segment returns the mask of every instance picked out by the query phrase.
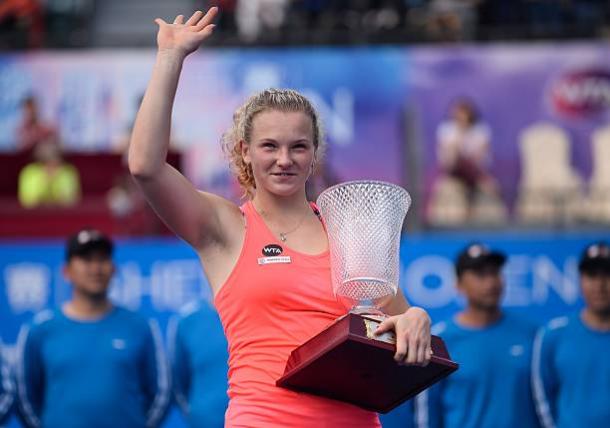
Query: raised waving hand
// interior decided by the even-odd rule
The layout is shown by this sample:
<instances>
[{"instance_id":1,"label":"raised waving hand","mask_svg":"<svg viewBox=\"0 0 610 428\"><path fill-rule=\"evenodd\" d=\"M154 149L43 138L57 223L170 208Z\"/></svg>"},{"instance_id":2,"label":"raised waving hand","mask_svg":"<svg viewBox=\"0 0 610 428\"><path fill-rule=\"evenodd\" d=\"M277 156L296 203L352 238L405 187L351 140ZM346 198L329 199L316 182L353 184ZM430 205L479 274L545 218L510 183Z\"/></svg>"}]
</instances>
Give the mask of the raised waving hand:
<instances>
[{"instance_id":1,"label":"raised waving hand","mask_svg":"<svg viewBox=\"0 0 610 428\"><path fill-rule=\"evenodd\" d=\"M205 14L199 10L186 20L179 14L171 25L161 19L154 20L159 27L157 36L158 50L155 63L147 89L133 127L129 151L129 168L150 204L167 225L179 236L198 249L210 241L217 242L225 236L217 199L198 191L188 180L166 162L166 158L169 145L173 104L184 59L198 48L214 29L213 21L218 13L218 8L212 7Z\"/></svg>"},{"instance_id":2,"label":"raised waving hand","mask_svg":"<svg viewBox=\"0 0 610 428\"><path fill-rule=\"evenodd\" d=\"M158 18L154 21L159 25L159 30L157 36L157 42L159 51L172 51L182 54L186 56L195 51L205 39L211 35L215 26L212 23L218 12L218 7L212 7L205 14L201 11L197 11L184 23L184 15L178 15L171 24L166 22L162 18Z\"/></svg>"}]
</instances>

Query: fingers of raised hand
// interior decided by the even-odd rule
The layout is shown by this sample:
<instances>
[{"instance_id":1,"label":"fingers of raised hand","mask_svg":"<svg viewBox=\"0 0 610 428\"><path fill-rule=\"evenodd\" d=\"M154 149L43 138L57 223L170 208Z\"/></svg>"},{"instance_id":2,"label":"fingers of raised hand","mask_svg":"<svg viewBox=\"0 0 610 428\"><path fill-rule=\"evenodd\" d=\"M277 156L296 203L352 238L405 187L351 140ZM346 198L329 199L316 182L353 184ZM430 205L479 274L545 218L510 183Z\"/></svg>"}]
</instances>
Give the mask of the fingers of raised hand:
<instances>
[{"instance_id":1,"label":"fingers of raised hand","mask_svg":"<svg viewBox=\"0 0 610 428\"><path fill-rule=\"evenodd\" d=\"M203 12L198 10L199 11L194 12L192 15L185 23L186 26L192 26L196 24L200 20L203 15Z\"/></svg>"},{"instance_id":2,"label":"fingers of raised hand","mask_svg":"<svg viewBox=\"0 0 610 428\"><path fill-rule=\"evenodd\" d=\"M179 25L183 24L184 18L185 17L181 14L177 16L176 17L173 22L173 24L175 24Z\"/></svg>"},{"instance_id":3,"label":"fingers of raised hand","mask_svg":"<svg viewBox=\"0 0 610 428\"><path fill-rule=\"evenodd\" d=\"M210 25L216 16L218 12L218 8L216 7L211 7L205 15L202 14L199 18L197 22L192 25L195 25L197 31L200 31Z\"/></svg>"}]
</instances>

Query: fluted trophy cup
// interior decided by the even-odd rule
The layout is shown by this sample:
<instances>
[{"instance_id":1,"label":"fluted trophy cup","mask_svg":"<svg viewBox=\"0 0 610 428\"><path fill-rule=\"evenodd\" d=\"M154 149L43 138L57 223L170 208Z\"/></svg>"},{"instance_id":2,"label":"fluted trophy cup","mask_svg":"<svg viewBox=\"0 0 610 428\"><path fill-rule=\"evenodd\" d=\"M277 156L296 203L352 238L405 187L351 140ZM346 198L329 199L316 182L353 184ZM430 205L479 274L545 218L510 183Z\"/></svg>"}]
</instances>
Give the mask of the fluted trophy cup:
<instances>
[{"instance_id":1,"label":"fluted trophy cup","mask_svg":"<svg viewBox=\"0 0 610 428\"><path fill-rule=\"evenodd\" d=\"M398 287L400 237L404 219L411 204L411 198L407 191L401 187L393 184L379 181L354 181L334 186L324 191L316 201L326 226L330 248L331 272L334 295L352 304L351 312L382 315L380 309L396 295Z\"/></svg>"},{"instance_id":2,"label":"fluted trophy cup","mask_svg":"<svg viewBox=\"0 0 610 428\"><path fill-rule=\"evenodd\" d=\"M332 186L320 194L317 204L326 228L329 242L332 285L336 297L348 306L349 312L323 331L295 349L291 354L282 377L277 382L278 386L352 403L366 409L385 413L456 370L458 365L451 360L442 339L432 335L433 356L427 367L397 365L393 358L395 351L395 338L393 334L374 335L374 331L385 316L381 309L397 294L399 275L399 252L402 224L412 201L407 191L400 186L380 181L362 180L348 182Z\"/></svg>"}]
</instances>

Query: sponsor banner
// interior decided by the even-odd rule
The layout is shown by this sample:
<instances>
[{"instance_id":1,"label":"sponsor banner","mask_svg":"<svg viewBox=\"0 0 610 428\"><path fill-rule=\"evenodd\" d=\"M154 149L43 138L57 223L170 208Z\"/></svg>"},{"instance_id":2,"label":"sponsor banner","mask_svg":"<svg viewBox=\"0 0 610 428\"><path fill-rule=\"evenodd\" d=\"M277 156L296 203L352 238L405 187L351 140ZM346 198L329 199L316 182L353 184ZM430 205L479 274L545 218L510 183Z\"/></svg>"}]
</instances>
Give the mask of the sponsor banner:
<instances>
[{"instance_id":1,"label":"sponsor banner","mask_svg":"<svg viewBox=\"0 0 610 428\"><path fill-rule=\"evenodd\" d=\"M409 106L415 113L421 138L426 188L430 187L437 173L436 135L439 124L447 118L452 102L461 97L469 98L477 107L482 121L488 125L491 132L492 160L491 171L500 182L506 199L511 203L516 196L520 175L520 161L519 138L525 128L536 123L545 122L554 124L566 131L570 144L570 161L576 172L585 182L590 178L592 165L591 140L594 131L607 125L610 119L610 58L607 45L597 43L546 44L537 43L528 45L503 45L419 48L407 51L408 63Z\"/></svg>"},{"instance_id":2,"label":"sponsor banner","mask_svg":"<svg viewBox=\"0 0 610 428\"><path fill-rule=\"evenodd\" d=\"M463 235L424 234L403 236L401 248L400 284L412 304L427 308L436 320L446 317L458 310L463 303L454 286L455 279L453 261L456 254L470 239L479 239L509 256L503 272L506 284L504 306L540 322L577 307L580 303L577 269L577 262L580 251L588 242L605 237L610 240L610 234L575 235L501 235L497 234ZM163 327L168 317L190 302L210 298L209 288L196 254L182 241L167 239L163 240L118 241L115 257L117 272L111 284L111 296L114 301L130 309L158 318ZM30 320L33 314L45 308L59 306L69 298L71 291L62 274L63 258L63 242L0 243L0 322L3 340L13 344L21 324Z\"/></svg>"}]
</instances>

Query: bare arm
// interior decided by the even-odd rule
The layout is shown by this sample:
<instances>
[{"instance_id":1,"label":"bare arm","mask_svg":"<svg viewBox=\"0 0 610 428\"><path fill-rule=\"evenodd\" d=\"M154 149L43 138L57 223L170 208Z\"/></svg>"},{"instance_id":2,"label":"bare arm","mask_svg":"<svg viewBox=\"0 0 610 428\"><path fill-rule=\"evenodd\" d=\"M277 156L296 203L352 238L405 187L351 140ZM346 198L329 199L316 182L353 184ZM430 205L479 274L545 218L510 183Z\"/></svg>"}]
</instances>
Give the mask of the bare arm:
<instances>
[{"instance_id":1,"label":"bare arm","mask_svg":"<svg viewBox=\"0 0 610 428\"><path fill-rule=\"evenodd\" d=\"M400 364L408 364L427 365L430 359L431 354L430 345L431 341L430 330L430 318L425 310L418 307L411 307L399 287L397 295L382 309L388 314L391 315L382 322L377 329L376 334L380 334L393 329L396 335L396 352L394 358Z\"/></svg>"},{"instance_id":2,"label":"bare arm","mask_svg":"<svg viewBox=\"0 0 610 428\"><path fill-rule=\"evenodd\" d=\"M183 176L166 162L166 157L169 146L172 108L184 59L198 47L212 32L214 27L211 23L217 13L217 8L212 8L204 15L201 11L196 12L184 23L180 14L171 25L160 19L154 21L160 26L157 37L158 51L152 75L135 122L129 148L129 169L143 191L147 199L156 212L174 232L196 248L200 248L212 240L217 241L223 239L222 226L220 220L222 210L230 210L230 203L219 197L199 191Z\"/></svg>"}]
</instances>

